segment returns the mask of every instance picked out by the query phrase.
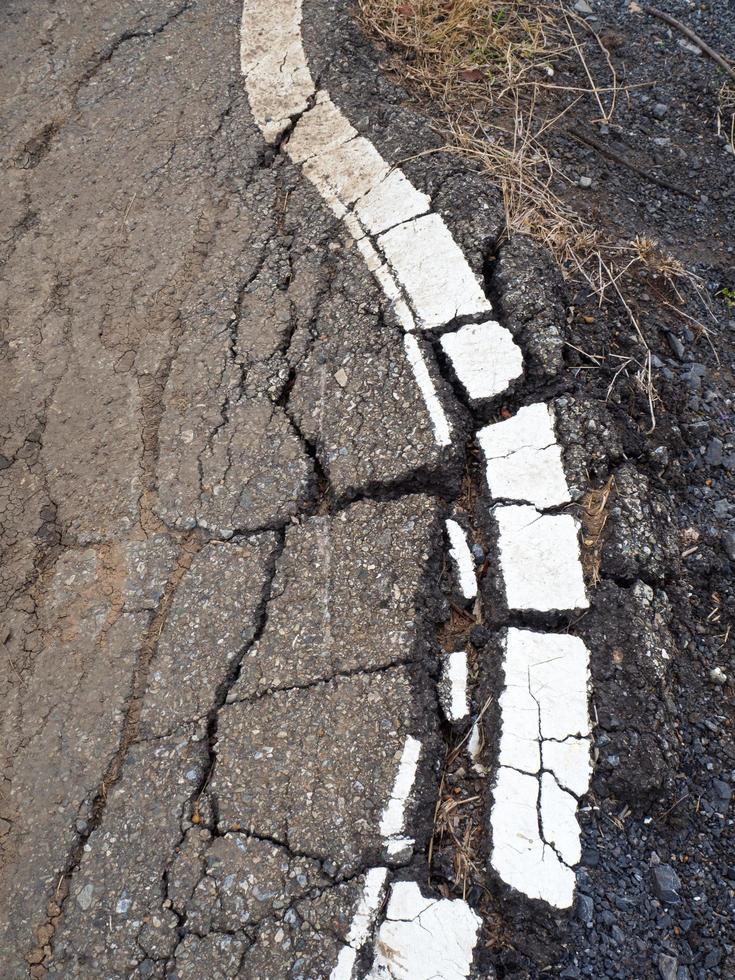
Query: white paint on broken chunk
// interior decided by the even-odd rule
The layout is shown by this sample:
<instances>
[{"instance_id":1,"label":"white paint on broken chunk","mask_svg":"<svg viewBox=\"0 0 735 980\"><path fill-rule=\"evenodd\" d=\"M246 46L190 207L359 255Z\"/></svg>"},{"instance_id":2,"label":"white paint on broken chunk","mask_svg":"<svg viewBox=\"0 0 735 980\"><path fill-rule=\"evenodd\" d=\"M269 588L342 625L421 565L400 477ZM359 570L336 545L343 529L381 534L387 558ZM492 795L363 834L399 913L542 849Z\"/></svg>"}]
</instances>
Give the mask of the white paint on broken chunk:
<instances>
[{"instance_id":1,"label":"white paint on broken chunk","mask_svg":"<svg viewBox=\"0 0 735 980\"><path fill-rule=\"evenodd\" d=\"M538 777L500 766L493 795L494 799L491 811L492 845L491 863L500 878L514 889L531 898L544 901L557 908L569 908L574 900L575 876L571 868L561 860L553 848L542 840L539 824L539 799L540 787Z\"/></svg>"},{"instance_id":2,"label":"white paint on broken chunk","mask_svg":"<svg viewBox=\"0 0 735 980\"><path fill-rule=\"evenodd\" d=\"M506 685L499 698L499 706L501 714L501 736L499 748L499 765L506 765L530 774L537 774L541 767L541 753L539 731L539 716L538 707L529 690L526 677L522 686L517 686L510 682L507 661L505 667Z\"/></svg>"},{"instance_id":3,"label":"white paint on broken chunk","mask_svg":"<svg viewBox=\"0 0 735 980\"><path fill-rule=\"evenodd\" d=\"M512 418L488 425L478 432L478 440L485 456L488 486L494 499L504 499L528 503L539 509L567 504L571 499L562 464L561 451L554 434L552 410L546 404L538 403L520 409Z\"/></svg>"},{"instance_id":4,"label":"white paint on broken chunk","mask_svg":"<svg viewBox=\"0 0 735 980\"><path fill-rule=\"evenodd\" d=\"M501 728L498 777L491 814L493 841L492 864L503 881L532 898L539 898L561 908L572 904L575 878L569 867L579 861L581 850L576 797L587 791L590 776L589 733L591 728L588 709L589 655L584 643L578 637L511 628L504 638L504 665L505 687L500 696Z\"/></svg>"},{"instance_id":5,"label":"white paint on broken chunk","mask_svg":"<svg viewBox=\"0 0 735 980\"><path fill-rule=\"evenodd\" d=\"M415 781L422 744L410 734L405 741L391 795L381 817L379 831L385 842L388 853L391 857L397 857L413 845L413 839L403 836L406 818L406 809Z\"/></svg>"},{"instance_id":6,"label":"white paint on broken chunk","mask_svg":"<svg viewBox=\"0 0 735 980\"><path fill-rule=\"evenodd\" d=\"M457 317L475 315L490 311L490 305L463 254L442 218L436 214L429 214L396 226L378 237L377 244L387 259L407 297L420 326L431 329L449 323Z\"/></svg>"},{"instance_id":7,"label":"white paint on broken chunk","mask_svg":"<svg viewBox=\"0 0 735 980\"><path fill-rule=\"evenodd\" d=\"M465 325L456 331L442 336L441 344L450 361L457 378L472 401L493 398L505 392L512 383L523 374L523 358L522 353L509 331L494 321L490 320L481 323Z\"/></svg>"},{"instance_id":8,"label":"white paint on broken chunk","mask_svg":"<svg viewBox=\"0 0 735 980\"><path fill-rule=\"evenodd\" d=\"M577 864L581 858L580 831L576 816L577 801L571 794L560 788L552 774L542 772L540 805L541 823L544 839L549 845L553 846L564 863L571 866Z\"/></svg>"},{"instance_id":9,"label":"white paint on broken chunk","mask_svg":"<svg viewBox=\"0 0 735 980\"><path fill-rule=\"evenodd\" d=\"M398 168L391 170L383 177L360 199L355 202L354 210L360 220L370 233L376 235L411 219L427 213L430 207L429 197L415 188Z\"/></svg>"},{"instance_id":10,"label":"white paint on broken chunk","mask_svg":"<svg viewBox=\"0 0 735 980\"><path fill-rule=\"evenodd\" d=\"M464 598L469 599L474 598L477 594L477 583L474 560L470 551L465 532L458 522L452 519L447 519L446 524L450 545L449 553L455 564L459 587Z\"/></svg>"},{"instance_id":11,"label":"white paint on broken chunk","mask_svg":"<svg viewBox=\"0 0 735 980\"><path fill-rule=\"evenodd\" d=\"M445 656L442 661L442 675L440 681L440 698L445 715L449 722L456 723L466 718L469 713L468 682L468 667L466 651L458 651Z\"/></svg>"},{"instance_id":12,"label":"white paint on broken chunk","mask_svg":"<svg viewBox=\"0 0 735 980\"><path fill-rule=\"evenodd\" d=\"M425 898L415 882L398 882L392 886L385 919L379 928L375 958L367 980L465 980L469 975L481 920L465 901L459 900Z\"/></svg>"},{"instance_id":13,"label":"white paint on broken chunk","mask_svg":"<svg viewBox=\"0 0 735 980\"><path fill-rule=\"evenodd\" d=\"M501 572L504 583L508 608L512 611L534 610L541 612L586 608L588 603L579 555L578 526L574 518L568 514L557 515L541 514L533 507L526 505L502 505L492 509L499 531L498 545Z\"/></svg>"},{"instance_id":14,"label":"white paint on broken chunk","mask_svg":"<svg viewBox=\"0 0 735 980\"><path fill-rule=\"evenodd\" d=\"M288 141L286 148L289 157L295 164L302 164L311 158L325 153L358 136L358 134L341 111L334 104L326 92L321 91L315 105L299 119Z\"/></svg>"},{"instance_id":15,"label":"white paint on broken chunk","mask_svg":"<svg viewBox=\"0 0 735 980\"><path fill-rule=\"evenodd\" d=\"M590 739L572 736L561 741L545 740L542 745L542 768L552 773L561 787L568 790L577 796L582 796L588 790L591 775Z\"/></svg>"},{"instance_id":16,"label":"white paint on broken chunk","mask_svg":"<svg viewBox=\"0 0 735 980\"><path fill-rule=\"evenodd\" d=\"M449 422L437 394L416 338L410 334L404 334L404 346L409 363L420 391L426 404L437 444L442 447L449 446L451 442L451 431Z\"/></svg>"},{"instance_id":17,"label":"white paint on broken chunk","mask_svg":"<svg viewBox=\"0 0 735 980\"><path fill-rule=\"evenodd\" d=\"M340 951L337 962L330 974L330 980L352 980L354 968L358 954L370 937L382 902L387 873L387 868L375 868L369 870L366 874L361 898L352 920L346 939L346 945Z\"/></svg>"},{"instance_id":18,"label":"white paint on broken chunk","mask_svg":"<svg viewBox=\"0 0 735 980\"><path fill-rule=\"evenodd\" d=\"M292 117L305 111L315 88L307 63L301 36L301 0L279 0L266 4L259 0L245 0L241 23L240 58L252 113L267 142L275 143L291 123Z\"/></svg>"},{"instance_id":19,"label":"white paint on broken chunk","mask_svg":"<svg viewBox=\"0 0 735 980\"><path fill-rule=\"evenodd\" d=\"M307 159L303 165L303 172L325 197L333 196L347 209L387 175L389 167L370 141L359 135L352 139L325 152L321 152Z\"/></svg>"},{"instance_id":20,"label":"white paint on broken chunk","mask_svg":"<svg viewBox=\"0 0 735 980\"><path fill-rule=\"evenodd\" d=\"M509 628L505 638L504 674L506 687L503 693L512 692L517 696L507 714L503 712L502 721L512 720L521 705L535 716L534 738L561 740L571 736L586 736L591 731L588 706L589 658L586 646L580 638L566 634L554 634L514 628ZM526 771L537 771L538 767Z\"/></svg>"}]
</instances>

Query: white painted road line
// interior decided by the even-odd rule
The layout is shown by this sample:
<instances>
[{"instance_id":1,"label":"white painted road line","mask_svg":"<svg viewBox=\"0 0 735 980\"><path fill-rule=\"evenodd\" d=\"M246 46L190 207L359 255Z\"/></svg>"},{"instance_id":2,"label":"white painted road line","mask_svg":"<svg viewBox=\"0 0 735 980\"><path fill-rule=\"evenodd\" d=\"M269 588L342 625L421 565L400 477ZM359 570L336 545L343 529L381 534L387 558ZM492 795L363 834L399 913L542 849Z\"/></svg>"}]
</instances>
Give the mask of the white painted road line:
<instances>
[{"instance_id":1,"label":"white painted road line","mask_svg":"<svg viewBox=\"0 0 735 980\"><path fill-rule=\"evenodd\" d=\"M354 209L357 216L371 235L376 235L413 218L426 214L431 206L429 197L415 188L400 170L394 168L383 178L362 198L356 201Z\"/></svg>"},{"instance_id":2,"label":"white painted road line","mask_svg":"<svg viewBox=\"0 0 735 980\"><path fill-rule=\"evenodd\" d=\"M542 768L552 773L561 787L566 789L579 797L588 790L591 774L590 738L570 737L562 741L546 740L542 743L541 752Z\"/></svg>"},{"instance_id":3,"label":"white painted road line","mask_svg":"<svg viewBox=\"0 0 735 980\"><path fill-rule=\"evenodd\" d=\"M442 674L439 684L440 698L446 718L451 723L457 723L467 718L469 714L468 681L468 665L466 652L462 650L444 656L442 660Z\"/></svg>"},{"instance_id":4,"label":"white painted road line","mask_svg":"<svg viewBox=\"0 0 735 980\"><path fill-rule=\"evenodd\" d=\"M301 0L245 0L241 25L241 67L254 117L268 143L276 143L296 120L285 150L295 164L299 164L337 218L342 218L359 244L368 232L387 261L375 261L375 248L364 245L359 249L393 308L404 331L416 328L412 308L420 325L432 328L445 325L458 316L469 316L491 311L489 303L461 251L439 214L427 214L431 199L416 189L399 169L390 167L370 141L359 135L324 91L317 91L309 71L301 37ZM406 350L430 412L439 446L450 445L449 426L417 346ZM504 348L516 347L508 331L503 339Z\"/></svg>"},{"instance_id":5,"label":"white painted road line","mask_svg":"<svg viewBox=\"0 0 735 980\"><path fill-rule=\"evenodd\" d=\"M431 419L437 444L441 446L451 446L451 428L443 408L437 396L433 382L415 336L407 333L404 337L404 346L408 361L425 402Z\"/></svg>"},{"instance_id":6,"label":"white painted road line","mask_svg":"<svg viewBox=\"0 0 735 980\"><path fill-rule=\"evenodd\" d=\"M539 814L540 800L540 784L538 778L501 765L498 772L491 815L493 844L491 864L501 879L519 892L531 898L542 900L558 908L568 908L574 902L575 875L571 868L563 862L552 847L542 839Z\"/></svg>"},{"instance_id":7,"label":"white painted road line","mask_svg":"<svg viewBox=\"0 0 735 980\"><path fill-rule=\"evenodd\" d=\"M387 873L387 869L382 867L369 870L366 875L361 900L355 912L346 940L347 945L340 951L337 962L330 974L329 980L352 980L354 968L358 954L370 937L383 899Z\"/></svg>"},{"instance_id":8,"label":"white painted road line","mask_svg":"<svg viewBox=\"0 0 735 980\"><path fill-rule=\"evenodd\" d=\"M418 884L411 882L398 882L392 886L386 916L379 930L374 963L367 980L464 980L468 977L481 920L463 900L435 899L422 897Z\"/></svg>"},{"instance_id":9,"label":"white painted road line","mask_svg":"<svg viewBox=\"0 0 735 980\"><path fill-rule=\"evenodd\" d=\"M519 409L514 417L487 426L478 432L478 440L485 456L488 487L494 499L528 503L540 510L568 503L571 499L562 464L561 451L554 434L552 410L542 402Z\"/></svg>"},{"instance_id":10,"label":"white painted road line","mask_svg":"<svg viewBox=\"0 0 735 980\"><path fill-rule=\"evenodd\" d=\"M412 736L407 736L402 753L390 798L383 812L379 827L381 835L384 839L388 855L396 858L413 846L413 839L403 836L406 818L406 809L415 781L422 744Z\"/></svg>"},{"instance_id":11,"label":"white painted road line","mask_svg":"<svg viewBox=\"0 0 735 980\"><path fill-rule=\"evenodd\" d=\"M386 257L399 283L403 288L420 326L429 330L449 323L458 317L475 315L490 311L491 307L474 274L442 218L437 214L429 214L397 226L377 238L378 248Z\"/></svg>"},{"instance_id":12,"label":"white painted road line","mask_svg":"<svg viewBox=\"0 0 735 980\"><path fill-rule=\"evenodd\" d=\"M459 588L465 599L474 598L477 594L477 581L474 561L468 545L465 532L456 520L447 519L446 526L450 544L449 554L455 564Z\"/></svg>"},{"instance_id":13,"label":"white painted road line","mask_svg":"<svg viewBox=\"0 0 735 980\"><path fill-rule=\"evenodd\" d=\"M522 892L566 908L573 900L574 876L567 867L579 862L581 850L576 797L588 789L590 774L590 723L588 706L589 660L585 645L579 638L562 634L550 634L510 628L504 641L504 663L505 687L500 696L501 728L499 755L500 766L491 815L493 845L491 863L504 880Z\"/></svg>"},{"instance_id":14,"label":"white painted road line","mask_svg":"<svg viewBox=\"0 0 735 980\"><path fill-rule=\"evenodd\" d=\"M456 331L442 336L441 345L451 362L453 370L468 396L473 401L494 398L506 391L512 383L522 376L523 368L522 352L513 340L509 332L492 319L478 324L468 324Z\"/></svg>"},{"instance_id":15,"label":"white painted road line","mask_svg":"<svg viewBox=\"0 0 735 980\"><path fill-rule=\"evenodd\" d=\"M500 565L509 611L570 611L587 607L588 603L579 555L578 528L576 520L569 514L553 515L539 513L535 508L525 505L498 505L491 511L498 525Z\"/></svg>"},{"instance_id":16,"label":"white painted road line","mask_svg":"<svg viewBox=\"0 0 735 980\"><path fill-rule=\"evenodd\" d=\"M440 215L429 212L430 200L353 128L325 91L316 91L301 42L301 0L244 0L240 57L253 114L267 142L275 143L294 126L285 150L318 190L334 214L344 221L405 331L404 349L429 413L438 445L451 445L451 427L416 338L408 331L449 327L458 318L478 320L492 310L478 280ZM567 647L550 667L533 656L534 644L555 645L547 635L543 641L517 635L528 631L509 631L506 652L506 687L501 699L503 733L493 811L493 865L501 878L521 891L562 908L572 903L575 878L569 866L577 858L579 843L574 794L581 795L589 783L588 719L586 713L587 653ZM478 434L486 459L489 490L496 500L523 502L493 507L499 533L499 561L509 611L564 612L588 606L574 518L539 512L570 500L549 408L537 404L520 410L514 418L485 428ZM381 927L373 977L465 977L469 970L479 921L465 903L422 899L418 886L404 882L393 887L388 917ZM440 342L470 400L493 398L503 393L522 373L522 354L509 332L490 319L445 334ZM413 789L421 745L407 737L392 794L379 824L389 856L403 855L414 843L404 833L406 804ZM464 597L475 596L477 584L464 533L456 522L446 523ZM446 665L450 715L467 705L467 665L454 664L454 653ZM469 751L477 771L480 734L475 722ZM524 683L514 682L517 656L526 668ZM353 964L351 940L342 955L344 969ZM464 935L459 951L449 948Z\"/></svg>"},{"instance_id":17,"label":"white painted road line","mask_svg":"<svg viewBox=\"0 0 735 980\"><path fill-rule=\"evenodd\" d=\"M241 68L245 77L249 100L253 115L267 142L275 143L291 123L292 117L305 110L314 91L314 84L307 63L301 35L301 0L278 0L277 4L259 0L245 0L243 9L240 52Z\"/></svg>"}]
</instances>

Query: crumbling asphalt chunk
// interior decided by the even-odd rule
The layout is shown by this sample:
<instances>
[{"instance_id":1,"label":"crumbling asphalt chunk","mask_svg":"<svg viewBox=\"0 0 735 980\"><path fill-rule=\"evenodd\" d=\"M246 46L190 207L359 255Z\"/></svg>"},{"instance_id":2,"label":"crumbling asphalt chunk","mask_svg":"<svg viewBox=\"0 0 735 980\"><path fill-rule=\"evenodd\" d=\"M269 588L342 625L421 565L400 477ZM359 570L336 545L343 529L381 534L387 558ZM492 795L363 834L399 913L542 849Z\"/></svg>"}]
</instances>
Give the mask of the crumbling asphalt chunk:
<instances>
[{"instance_id":1,"label":"crumbling asphalt chunk","mask_svg":"<svg viewBox=\"0 0 735 980\"><path fill-rule=\"evenodd\" d=\"M618 581L632 581L637 578L654 583L660 583L675 578L679 564L679 543L678 528L671 508L664 495L654 489L644 475L629 463L624 463L614 470L614 492L609 505L609 517L604 531L601 572Z\"/></svg>"},{"instance_id":2,"label":"crumbling asphalt chunk","mask_svg":"<svg viewBox=\"0 0 735 980\"><path fill-rule=\"evenodd\" d=\"M676 653L676 644L669 630L671 610L667 594L639 581L628 589L603 581L593 594L591 610L579 624L579 631L590 650L598 727L595 734L597 756L592 785L601 793L610 793L620 800L638 806L655 798L676 763L676 752L666 733L669 721L665 692L670 664Z\"/></svg>"},{"instance_id":3,"label":"crumbling asphalt chunk","mask_svg":"<svg viewBox=\"0 0 735 980\"><path fill-rule=\"evenodd\" d=\"M278 563L266 626L258 642L245 654L239 678L229 694L229 701L247 699L271 689L303 686L341 674L380 669L396 663L406 663L418 656L419 640L425 636L432 618L428 602L426 567L439 531L439 508L435 499L421 495L408 495L392 502L360 501L331 516L313 517L287 529L284 551Z\"/></svg>"},{"instance_id":4,"label":"crumbling asphalt chunk","mask_svg":"<svg viewBox=\"0 0 735 980\"><path fill-rule=\"evenodd\" d=\"M560 272L547 250L525 235L516 234L500 248L491 275L492 290L497 298L497 315L523 348L526 359L527 375L530 381L545 382L555 379L564 368L563 347L566 318L566 311L563 282Z\"/></svg>"},{"instance_id":5,"label":"crumbling asphalt chunk","mask_svg":"<svg viewBox=\"0 0 735 980\"><path fill-rule=\"evenodd\" d=\"M563 447L564 467L572 497L577 500L592 486L601 486L608 478L612 470L623 458L623 449L618 429L603 400L597 400L570 395L562 395L553 400L555 424L558 438Z\"/></svg>"},{"instance_id":6,"label":"crumbling asphalt chunk","mask_svg":"<svg viewBox=\"0 0 735 980\"><path fill-rule=\"evenodd\" d=\"M220 711L216 746L217 761L210 787L217 806L219 833L243 831L284 843L291 851L329 862L334 871L347 876L362 867L384 863L385 842L380 833L381 815L390 800L406 740L411 735L420 741L419 776L407 804L404 823L425 837L427 815L418 802L433 784L432 770L437 760L436 717L428 708L434 696L428 681L421 683L403 666L296 689L274 692L255 701L227 705ZM284 657L292 649L283 647Z\"/></svg>"}]
</instances>

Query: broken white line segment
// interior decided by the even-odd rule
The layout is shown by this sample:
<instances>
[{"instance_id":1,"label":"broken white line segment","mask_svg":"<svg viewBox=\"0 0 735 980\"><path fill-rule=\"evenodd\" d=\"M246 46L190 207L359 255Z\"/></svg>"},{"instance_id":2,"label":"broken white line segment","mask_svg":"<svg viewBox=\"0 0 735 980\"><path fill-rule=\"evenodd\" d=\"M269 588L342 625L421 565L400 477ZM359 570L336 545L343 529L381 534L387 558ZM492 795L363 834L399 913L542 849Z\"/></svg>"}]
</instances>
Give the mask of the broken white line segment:
<instances>
[{"instance_id":1,"label":"broken white line segment","mask_svg":"<svg viewBox=\"0 0 735 980\"><path fill-rule=\"evenodd\" d=\"M435 388L419 346L415 336L407 333L404 337L404 347L408 361L425 402L432 424L437 445L444 447L451 444L451 432L450 425L443 408L436 394Z\"/></svg>"},{"instance_id":2,"label":"broken white line segment","mask_svg":"<svg viewBox=\"0 0 735 980\"><path fill-rule=\"evenodd\" d=\"M451 723L458 723L469 716L469 701L467 688L468 682L468 665L466 652L462 650L446 655L442 660L442 674L439 685L440 700L447 720Z\"/></svg>"},{"instance_id":3,"label":"broken white line segment","mask_svg":"<svg viewBox=\"0 0 735 980\"><path fill-rule=\"evenodd\" d=\"M513 382L522 376L524 357L508 331L492 319L479 323L465 325L455 332L444 334L440 342L451 363L457 378L472 401L494 398L506 391Z\"/></svg>"},{"instance_id":4,"label":"broken white line segment","mask_svg":"<svg viewBox=\"0 0 735 980\"><path fill-rule=\"evenodd\" d=\"M367 980L465 980L469 974L481 920L463 900L425 898L416 883L403 881L393 884L385 918L379 929L376 946L376 956Z\"/></svg>"},{"instance_id":5,"label":"broken white line segment","mask_svg":"<svg viewBox=\"0 0 735 980\"><path fill-rule=\"evenodd\" d=\"M346 939L347 945L342 948L338 956L337 963L331 972L329 980L352 980L354 967L358 954L370 937L382 902L387 874L387 868L369 869L365 877L362 896L353 917Z\"/></svg>"},{"instance_id":6,"label":"broken white line segment","mask_svg":"<svg viewBox=\"0 0 735 980\"><path fill-rule=\"evenodd\" d=\"M406 807L414 785L422 744L410 734L406 738L390 798L383 812L379 827L381 835L384 839L388 855L397 858L413 846L414 840L403 835L406 817Z\"/></svg>"},{"instance_id":7,"label":"broken white line segment","mask_svg":"<svg viewBox=\"0 0 735 980\"><path fill-rule=\"evenodd\" d=\"M501 728L498 774L491 813L492 843L491 863L503 880L524 893L564 908L573 902L574 876L570 866L578 862L581 854L579 826L576 819L577 797L587 791L591 774L588 707L589 659L585 644L577 637L510 628L504 639L504 664L505 686L500 696Z\"/></svg>"},{"instance_id":8,"label":"broken white line segment","mask_svg":"<svg viewBox=\"0 0 735 980\"><path fill-rule=\"evenodd\" d=\"M578 522L569 514L554 515L541 513L529 505L498 505L491 511L498 525L500 566L504 584L508 609L512 611L571 611L587 607L588 603L579 553Z\"/></svg>"},{"instance_id":9,"label":"broken white line segment","mask_svg":"<svg viewBox=\"0 0 735 980\"><path fill-rule=\"evenodd\" d=\"M477 594L477 581L474 561L470 551L465 532L458 522L452 519L447 519L446 524L450 545L449 553L456 566L459 587L465 599L474 598Z\"/></svg>"},{"instance_id":10,"label":"broken white line segment","mask_svg":"<svg viewBox=\"0 0 735 980\"><path fill-rule=\"evenodd\" d=\"M562 464L561 451L554 434L552 410L546 404L536 403L519 409L514 417L486 426L478 432L478 440L485 456L487 481L493 498L528 503L540 510L568 503L571 499Z\"/></svg>"}]
</instances>

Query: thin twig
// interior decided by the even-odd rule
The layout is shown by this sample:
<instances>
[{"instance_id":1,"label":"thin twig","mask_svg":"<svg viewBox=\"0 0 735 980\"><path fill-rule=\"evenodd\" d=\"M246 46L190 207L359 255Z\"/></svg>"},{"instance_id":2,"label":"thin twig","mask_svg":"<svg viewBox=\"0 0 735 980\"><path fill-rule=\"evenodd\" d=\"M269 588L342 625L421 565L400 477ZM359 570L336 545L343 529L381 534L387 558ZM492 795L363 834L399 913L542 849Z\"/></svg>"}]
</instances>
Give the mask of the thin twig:
<instances>
[{"instance_id":1,"label":"thin twig","mask_svg":"<svg viewBox=\"0 0 735 980\"><path fill-rule=\"evenodd\" d=\"M643 178L661 187L685 196L698 202L700 194L691 191L664 178L659 177L616 153L587 134L575 127L570 127L566 130L572 137L589 146L601 155L639 175Z\"/></svg>"},{"instance_id":2,"label":"thin twig","mask_svg":"<svg viewBox=\"0 0 735 980\"><path fill-rule=\"evenodd\" d=\"M690 28L677 19L655 7L641 6L641 10L646 13L662 20L682 32L723 69L727 73L735 80L735 69L717 52L713 49L704 41Z\"/></svg>"}]
</instances>

